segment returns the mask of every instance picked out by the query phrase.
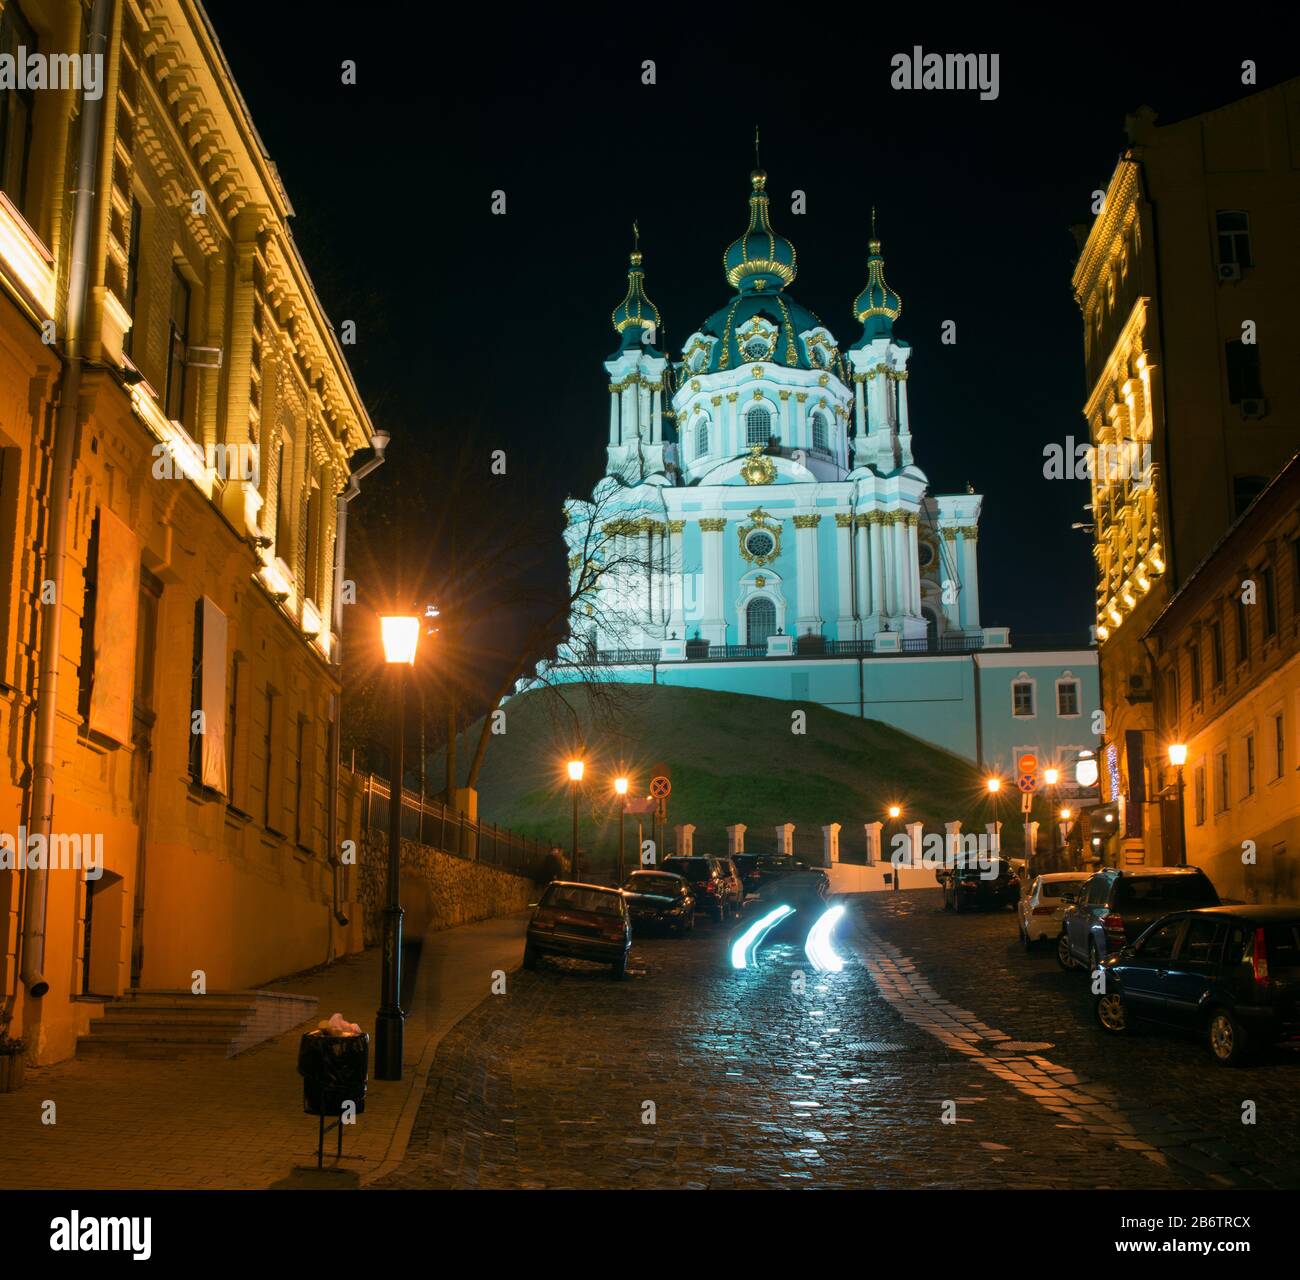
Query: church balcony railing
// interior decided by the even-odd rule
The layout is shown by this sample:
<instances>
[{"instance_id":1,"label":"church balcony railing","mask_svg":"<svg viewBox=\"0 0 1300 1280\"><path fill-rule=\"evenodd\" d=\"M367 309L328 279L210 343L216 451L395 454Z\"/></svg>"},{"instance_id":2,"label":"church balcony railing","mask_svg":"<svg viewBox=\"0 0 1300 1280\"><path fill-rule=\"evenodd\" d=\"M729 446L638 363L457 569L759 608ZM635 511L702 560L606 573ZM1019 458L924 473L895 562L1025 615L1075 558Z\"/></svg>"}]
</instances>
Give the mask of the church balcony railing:
<instances>
[{"instance_id":1,"label":"church balcony railing","mask_svg":"<svg viewBox=\"0 0 1300 1280\"><path fill-rule=\"evenodd\" d=\"M765 658L769 655L766 643L760 644L711 645L707 656L708 660L727 660Z\"/></svg>"},{"instance_id":2,"label":"church balcony railing","mask_svg":"<svg viewBox=\"0 0 1300 1280\"><path fill-rule=\"evenodd\" d=\"M659 648L637 649L629 649L600 650L596 654L596 665L620 665L654 663L659 661L661 655Z\"/></svg>"}]
</instances>

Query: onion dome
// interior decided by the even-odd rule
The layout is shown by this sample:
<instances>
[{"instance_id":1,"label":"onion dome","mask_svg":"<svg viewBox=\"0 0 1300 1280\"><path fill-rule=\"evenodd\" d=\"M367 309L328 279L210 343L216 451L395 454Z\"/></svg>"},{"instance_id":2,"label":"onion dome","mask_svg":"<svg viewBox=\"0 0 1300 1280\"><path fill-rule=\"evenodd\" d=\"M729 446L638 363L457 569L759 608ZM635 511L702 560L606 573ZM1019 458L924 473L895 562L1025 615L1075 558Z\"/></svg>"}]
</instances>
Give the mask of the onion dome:
<instances>
[{"instance_id":1,"label":"onion dome","mask_svg":"<svg viewBox=\"0 0 1300 1280\"><path fill-rule=\"evenodd\" d=\"M869 243L868 282L854 301L853 308L855 314L864 327L864 337L890 336L893 322L901 315L902 303L898 293L889 287L884 277L884 262L881 253L881 242L873 236Z\"/></svg>"},{"instance_id":2,"label":"onion dome","mask_svg":"<svg viewBox=\"0 0 1300 1280\"><path fill-rule=\"evenodd\" d=\"M649 342L653 343L662 322L657 308L644 292L644 272L642 268L642 255L638 247L630 254L627 291L623 300L614 310L611 317L613 326L622 338L621 346L642 345L644 331L651 331ZM639 233L634 225L634 235L639 246Z\"/></svg>"},{"instance_id":3,"label":"onion dome","mask_svg":"<svg viewBox=\"0 0 1300 1280\"><path fill-rule=\"evenodd\" d=\"M771 225L769 215L769 200L766 190L767 174L757 168L751 175L750 220L748 229L726 249L723 261L727 282L741 292L760 291L779 291L793 282L797 272L796 252L790 241L776 234Z\"/></svg>"}]
</instances>

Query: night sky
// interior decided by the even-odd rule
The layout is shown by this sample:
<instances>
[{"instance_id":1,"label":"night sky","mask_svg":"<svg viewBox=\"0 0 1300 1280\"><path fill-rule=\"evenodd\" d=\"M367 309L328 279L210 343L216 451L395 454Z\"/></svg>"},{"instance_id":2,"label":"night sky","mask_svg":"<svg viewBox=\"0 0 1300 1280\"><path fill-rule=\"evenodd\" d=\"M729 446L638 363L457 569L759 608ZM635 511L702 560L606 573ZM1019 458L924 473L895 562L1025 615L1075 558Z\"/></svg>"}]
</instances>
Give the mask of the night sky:
<instances>
[{"instance_id":1,"label":"night sky","mask_svg":"<svg viewBox=\"0 0 1300 1280\"><path fill-rule=\"evenodd\" d=\"M1300 73L1300 40L1290 18L1267 30L1203 28L1182 8L1187 37L1144 10L1103 33L1088 31L1088 10L1056 28L1037 10L1021 24L915 24L882 15L882 8L721 9L726 21L699 23L696 9L603 8L588 18L512 14L484 6L477 30L447 26L443 6L376 11L373 25L360 6L213 4L209 11L262 136L296 207L295 233L331 320L356 319L359 343L347 352L375 423L394 434L390 457L353 509L360 522L388 484L415 484L435 509L446 481L440 458L468 438L476 450L507 449L511 500L558 506L567 493L585 494L602 472L609 414L602 362L618 345L608 315L622 297L633 218L640 223L649 295L659 307L674 355L691 332L733 294L720 271L721 251L746 225L754 127L759 126L775 227L797 246L800 272L789 294L820 315L845 347L861 332L849 307L865 281L871 205L876 204L888 280L905 302L894 332L913 344L910 389L914 455L938 493L975 488L986 496L980 543L982 619L1019 635L1088 633L1093 591L1088 534L1070 529L1088 498L1085 484L1043 479L1043 446L1083 434L1082 328L1069 286L1076 248L1069 227L1089 221L1091 192L1105 186L1124 143L1124 116L1146 102L1167 122L1242 97L1241 59L1256 58L1260 88ZM926 51L999 53L1000 96L893 90L889 58L919 43ZM341 85L342 59L357 60L358 85ZM956 321L957 345L940 345L942 321ZM807 214L792 215L789 192L806 191ZM507 216L490 214L493 190L506 191ZM642 60L656 61L657 84L641 84Z\"/></svg>"}]
</instances>

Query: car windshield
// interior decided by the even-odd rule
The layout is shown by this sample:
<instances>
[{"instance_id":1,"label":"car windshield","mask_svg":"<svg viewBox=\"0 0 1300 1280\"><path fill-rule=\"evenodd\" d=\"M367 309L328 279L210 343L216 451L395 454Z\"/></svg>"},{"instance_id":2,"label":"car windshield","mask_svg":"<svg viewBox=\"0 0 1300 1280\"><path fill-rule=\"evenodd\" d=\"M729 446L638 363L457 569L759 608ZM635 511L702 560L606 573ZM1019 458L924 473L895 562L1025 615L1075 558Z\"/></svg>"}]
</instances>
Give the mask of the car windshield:
<instances>
[{"instance_id":1,"label":"car windshield","mask_svg":"<svg viewBox=\"0 0 1300 1280\"><path fill-rule=\"evenodd\" d=\"M678 874L689 879L701 879L708 878L711 870L709 860L704 858L691 858L689 859L672 859L665 862L665 867Z\"/></svg>"},{"instance_id":2,"label":"car windshield","mask_svg":"<svg viewBox=\"0 0 1300 1280\"><path fill-rule=\"evenodd\" d=\"M603 915L620 915L622 898L614 891L588 887L551 885L547 890L539 905L554 909L583 911Z\"/></svg>"},{"instance_id":3,"label":"car windshield","mask_svg":"<svg viewBox=\"0 0 1300 1280\"><path fill-rule=\"evenodd\" d=\"M1139 908L1149 904L1154 906L1166 902L1215 904L1219 900L1208 878L1200 874L1159 876L1122 876L1118 883L1115 906Z\"/></svg>"},{"instance_id":4,"label":"car windshield","mask_svg":"<svg viewBox=\"0 0 1300 1280\"><path fill-rule=\"evenodd\" d=\"M1065 881L1045 881L1041 883L1040 898L1058 898L1068 893L1077 895L1084 881L1080 880L1069 880Z\"/></svg>"},{"instance_id":5,"label":"car windshield","mask_svg":"<svg viewBox=\"0 0 1300 1280\"><path fill-rule=\"evenodd\" d=\"M674 876L641 874L630 877L623 887L627 891L637 893L666 894L675 894L680 881Z\"/></svg>"}]
</instances>

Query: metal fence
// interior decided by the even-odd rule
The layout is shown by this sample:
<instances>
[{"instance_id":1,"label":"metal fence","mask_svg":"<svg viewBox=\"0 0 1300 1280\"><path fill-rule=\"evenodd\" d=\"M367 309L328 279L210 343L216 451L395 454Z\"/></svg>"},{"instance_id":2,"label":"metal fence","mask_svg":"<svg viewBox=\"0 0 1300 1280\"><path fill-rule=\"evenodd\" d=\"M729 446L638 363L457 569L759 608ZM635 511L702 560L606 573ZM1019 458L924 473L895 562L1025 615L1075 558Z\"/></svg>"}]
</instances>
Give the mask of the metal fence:
<instances>
[{"instance_id":1,"label":"metal fence","mask_svg":"<svg viewBox=\"0 0 1300 1280\"><path fill-rule=\"evenodd\" d=\"M512 831L489 822L473 820L440 802L403 788L401 802L401 829L403 837L453 856L484 863L542 882L549 879L552 848L551 842ZM390 787L387 781L372 774L361 775L361 829L389 831Z\"/></svg>"}]
</instances>

